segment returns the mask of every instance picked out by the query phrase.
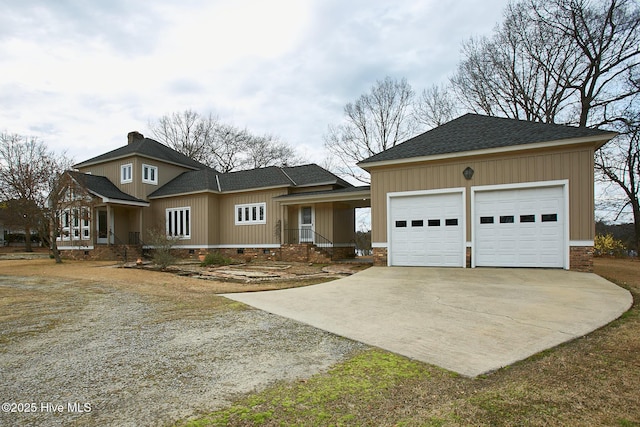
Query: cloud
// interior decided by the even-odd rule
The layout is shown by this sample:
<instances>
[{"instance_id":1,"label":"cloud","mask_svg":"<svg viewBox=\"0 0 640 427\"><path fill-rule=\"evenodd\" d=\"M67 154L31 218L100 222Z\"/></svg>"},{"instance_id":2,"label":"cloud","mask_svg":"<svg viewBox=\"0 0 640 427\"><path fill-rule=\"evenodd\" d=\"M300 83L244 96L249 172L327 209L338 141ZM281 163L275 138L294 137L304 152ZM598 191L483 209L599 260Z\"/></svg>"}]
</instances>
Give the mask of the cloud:
<instances>
[{"instance_id":1,"label":"cloud","mask_svg":"<svg viewBox=\"0 0 640 427\"><path fill-rule=\"evenodd\" d=\"M321 161L323 136L329 124L341 121L343 107L386 76L406 78L416 91L447 79L459 60L460 41L472 35L487 33L493 28L508 0L465 1L455 2L401 0L391 3L381 0L354 0L347 2L335 0L275 0L267 2L252 0L181 0L82 2L70 0L26 0L4 3L0 21L0 67L3 71L0 102L0 128L19 133L41 132L40 138L52 146L70 149L79 161L123 145L130 130L146 131L147 122L168 113L192 109L204 114L215 113L223 120L257 133L271 133L309 153L309 160Z\"/></svg>"}]
</instances>

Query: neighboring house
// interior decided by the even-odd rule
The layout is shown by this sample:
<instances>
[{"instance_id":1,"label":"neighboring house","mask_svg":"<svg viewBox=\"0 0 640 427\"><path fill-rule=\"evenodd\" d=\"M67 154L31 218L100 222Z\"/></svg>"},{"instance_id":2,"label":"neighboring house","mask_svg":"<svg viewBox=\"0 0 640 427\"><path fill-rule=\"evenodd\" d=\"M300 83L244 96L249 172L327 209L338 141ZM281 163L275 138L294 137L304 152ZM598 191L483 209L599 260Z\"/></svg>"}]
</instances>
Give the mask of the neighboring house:
<instances>
[{"instance_id":1,"label":"neighboring house","mask_svg":"<svg viewBox=\"0 0 640 427\"><path fill-rule=\"evenodd\" d=\"M67 172L75 189L68 192L77 203L61 211L61 234L58 240L60 249L85 256L105 256L105 249L126 246L151 246L152 237L149 231L156 230L176 239L174 248L190 253L217 251L230 256L309 260L319 253L318 247L334 257L355 256L355 208L369 205L370 187L355 187L315 164L290 167L271 167L228 173L220 173L136 132L130 132L127 145L75 165L76 170Z\"/></svg>"},{"instance_id":2,"label":"neighboring house","mask_svg":"<svg viewBox=\"0 0 640 427\"><path fill-rule=\"evenodd\" d=\"M358 165L371 173L372 241L375 264L397 266L446 266L547 267L591 271L595 230L594 219L594 152L617 134L612 132L467 114L362 161Z\"/></svg>"}]
</instances>

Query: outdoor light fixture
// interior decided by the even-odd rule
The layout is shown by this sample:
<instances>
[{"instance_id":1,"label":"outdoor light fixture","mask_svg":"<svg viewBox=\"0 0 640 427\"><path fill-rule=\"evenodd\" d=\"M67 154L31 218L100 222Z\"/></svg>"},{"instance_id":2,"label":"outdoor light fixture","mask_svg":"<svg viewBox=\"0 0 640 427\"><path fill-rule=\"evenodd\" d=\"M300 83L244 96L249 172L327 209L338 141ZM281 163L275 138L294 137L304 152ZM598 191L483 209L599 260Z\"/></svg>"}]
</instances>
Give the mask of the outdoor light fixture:
<instances>
[{"instance_id":1,"label":"outdoor light fixture","mask_svg":"<svg viewBox=\"0 0 640 427\"><path fill-rule=\"evenodd\" d=\"M465 179L469 180L473 177L474 171L471 167L467 167L463 172L463 177L464 175Z\"/></svg>"}]
</instances>

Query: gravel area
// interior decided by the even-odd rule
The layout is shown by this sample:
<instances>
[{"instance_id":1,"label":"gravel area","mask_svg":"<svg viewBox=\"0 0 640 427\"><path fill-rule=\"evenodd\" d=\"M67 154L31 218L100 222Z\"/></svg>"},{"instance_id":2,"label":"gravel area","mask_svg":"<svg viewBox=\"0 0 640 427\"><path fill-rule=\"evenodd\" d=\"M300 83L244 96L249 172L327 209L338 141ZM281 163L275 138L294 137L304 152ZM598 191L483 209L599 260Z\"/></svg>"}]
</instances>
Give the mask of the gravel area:
<instances>
[{"instance_id":1,"label":"gravel area","mask_svg":"<svg viewBox=\"0 0 640 427\"><path fill-rule=\"evenodd\" d=\"M228 406L239 394L258 390L278 380L295 381L325 370L365 346L296 322L223 300L216 309L183 309L179 297L169 300L134 292L126 292L102 283L32 277L0 277L0 300L11 301L3 306L0 315L0 403L15 403L12 408L22 413L0 412L0 426L47 426L90 425L139 426L170 425L175 421ZM6 311L8 307L15 307L15 311Z\"/></svg>"}]
</instances>

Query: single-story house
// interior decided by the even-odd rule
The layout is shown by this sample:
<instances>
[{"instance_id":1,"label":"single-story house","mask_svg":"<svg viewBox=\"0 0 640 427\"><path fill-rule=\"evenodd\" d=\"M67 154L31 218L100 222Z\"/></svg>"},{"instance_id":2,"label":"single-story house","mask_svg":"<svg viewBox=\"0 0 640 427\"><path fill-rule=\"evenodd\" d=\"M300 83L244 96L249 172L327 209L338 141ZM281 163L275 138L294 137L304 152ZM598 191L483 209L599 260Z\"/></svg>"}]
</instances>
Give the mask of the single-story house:
<instances>
[{"instance_id":1,"label":"single-story house","mask_svg":"<svg viewBox=\"0 0 640 427\"><path fill-rule=\"evenodd\" d=\"M371 174L371 186L356 187L315 164L290 167L270 167L222 174L138 133L130 132L125 146L77 164L69 175L76 189L68 194L85 193L80 199L86 206L68 208L60 214L62 230L59 240L60 248L91 256L122 245L150 246L152 229L177 239L175 248L191 253L216 250L228 256L238 255L293 260L315 260L323 250L339 258L355 256L355 208L371 207L372 244L375 264L393 266L504 267L542 267L591 271L595 232L594 209L594 152L615 136L615 132L467 114L359 162L359 166Z\"/></svg>"},{"instance_id":2,"label":"single-story house","mask_svg":"<svg viewBox=\"0 0 640 427\"><path fill-rule=\"evenodd\" d=\"M59 248L68 256L106 257L112 250L121 255L123 247L134 253L136 247L152 247L152 230L175 238L173 248L189 254L218 251L228 256L298 260L352 257L355 253L355 208L369 205L370 187L356 187L315 164L289 167L270 167L227 173L221 173L137 132L130 132L127 145L77 164L74 171L67 171L73 191L68 192L77 203L66 205L61 214L61 232L58 241Z\"/></svg>"},{"instance_id":3,"label":"single-story house","mask_svg":"<svg viewBox=\"0 0 640 427\"><path fill-rule=\"evenodd\" d=\"M371 174L372 238L375 264L395 266L508 267L545 267L591 271L595 231L594 210L594 152L617 134L612 132L560 125L538 123L472 114L467 114L360 162L359 166Z\"/></svg>"}]
</instances>

